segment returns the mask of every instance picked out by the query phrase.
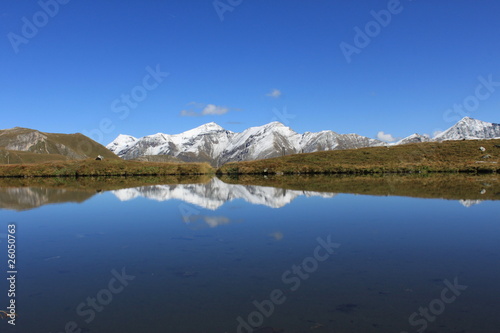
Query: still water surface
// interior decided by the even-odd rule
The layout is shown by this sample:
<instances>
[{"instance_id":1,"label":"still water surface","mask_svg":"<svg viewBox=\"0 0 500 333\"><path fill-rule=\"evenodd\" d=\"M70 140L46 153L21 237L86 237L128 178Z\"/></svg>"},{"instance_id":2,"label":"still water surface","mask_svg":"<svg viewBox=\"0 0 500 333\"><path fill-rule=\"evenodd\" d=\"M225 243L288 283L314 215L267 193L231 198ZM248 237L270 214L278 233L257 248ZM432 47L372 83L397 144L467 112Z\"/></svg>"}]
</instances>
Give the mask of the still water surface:
<instances>
[{"instance_id":1,"label":"still water surface","mask_svg":"<svg viewBox=\"0 0 500 333\"><path fill-rule=\"evenodd\" d=\"M41 187L1 188L0 244L3 275L7 277L7 224L16 224L17 265L16 298L16 326L0 320L1 332L108 332L174 332L179 333L248 332L256 326L255 332L419 332L499 332L500 294L500 201L454 200L318 192L245 185L230 185L215 179L205 184L157 185L91 193ZM0 284L0 309L7 309L9 284L4 278Z\"/></svg>"}]
</instances>

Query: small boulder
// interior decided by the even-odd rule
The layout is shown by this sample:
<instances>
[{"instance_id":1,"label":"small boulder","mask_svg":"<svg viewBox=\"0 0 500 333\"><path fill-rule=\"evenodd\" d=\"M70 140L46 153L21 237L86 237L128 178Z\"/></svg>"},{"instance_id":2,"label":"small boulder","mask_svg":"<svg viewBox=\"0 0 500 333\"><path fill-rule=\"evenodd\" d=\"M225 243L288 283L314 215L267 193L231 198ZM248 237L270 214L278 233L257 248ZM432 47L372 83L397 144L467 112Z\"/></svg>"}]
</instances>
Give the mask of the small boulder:
<instances>
[{"instance_id":1,"label":"small boulder","mask_svg":"<svg viewBox=\"0 0 500 333\"><path fill-rule=\"evenodd\" d=\"M483 156L482 155L482 159L488 159L492 157L492 156L488 154Z\"/></svg>"},{"instance_id":2,"label":"small boulder","mask_svg":"<svg viewBox=\"0 0 500 333\"><path fill-rule=\"evenodd\" d=\"M485 148L481 146L480 148L479 146L479 150L483 152L487 150Z\"/></svg>"}]
</instances>

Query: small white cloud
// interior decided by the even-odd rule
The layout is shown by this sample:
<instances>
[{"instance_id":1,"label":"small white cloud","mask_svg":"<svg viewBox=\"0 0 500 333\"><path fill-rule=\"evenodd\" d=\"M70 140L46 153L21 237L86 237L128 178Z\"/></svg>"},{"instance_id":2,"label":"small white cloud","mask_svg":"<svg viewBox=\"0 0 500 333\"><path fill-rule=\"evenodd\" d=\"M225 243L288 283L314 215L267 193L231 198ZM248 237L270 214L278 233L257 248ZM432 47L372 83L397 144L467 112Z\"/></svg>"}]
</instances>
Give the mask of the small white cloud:
<instances>
[{"instance_id":1,"label":"small white cloud","mask_svg":"<svg viewBox=\"0 0 500 333\"><path fill-rule=\"evenodd\" d=\"M266 96L275 98L279 98L282 94L282 92L281 91L277 89L273 89L270 93L266 94Z\"/></svg>"},{"instance_id":2,"label":"small white cloud","mask_svg":"<svg viewBox=\"0 0 500 333\"><path fill-rule=\"evenodd\" d=\"M377 134L377 139L382 140L380 141L393 142L397 140L397 139L392 136L391 134L385 133L383 131L379 131Z\"/></svg>"},{"instance_id":3,"label":"small white cloud","mask_svg":"<svg viewBox=\"0 0 500 333\"><path fill-rule=\"evenodd\" d=\"M218 106L212 104L208 104L208 105L204 107L201 113L203 115L222 115L228 112L229 112L229 108Z\"/></svg>"},{"instance_id":4,"label":"small white cloud","mask_svg":"<svg viewBox=\"0 0 500 333\"><path fill-rule=\"evenodd\" d=\"M192 108L181 110L180 112L180 116L187 117L197 117L211 115L223 115L227 113L232 110L237 112L238 110L222 106L218 106L213 104L206 104L194 102L189 102L191 103L186 104Z\"/></svg>"}]
</instances>

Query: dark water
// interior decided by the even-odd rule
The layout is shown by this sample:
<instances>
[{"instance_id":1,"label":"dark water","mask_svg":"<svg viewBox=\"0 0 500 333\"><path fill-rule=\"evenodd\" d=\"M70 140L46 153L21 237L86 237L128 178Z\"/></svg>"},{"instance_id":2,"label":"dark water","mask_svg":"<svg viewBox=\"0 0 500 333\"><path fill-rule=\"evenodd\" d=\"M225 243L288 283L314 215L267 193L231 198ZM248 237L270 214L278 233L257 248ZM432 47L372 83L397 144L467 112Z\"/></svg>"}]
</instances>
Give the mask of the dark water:
<instances>
[{"instance_id":1,"label":"dark water","mask_svg":"<svg viewBox=\"0 0 500 333\"><path fill-rule=\"evenodd\" d=\"M57 190L58 204L49 204L54 190L39 188L10 189L9 206L4 196L0 217L0 245L3 276L7 276L7 225L15 222L17 251L16 326L9 325L6 319L0 320L0 332L190 332L248 332L251 325L260 326L255 332L423 332L500 332L500 292L500 201L467 201L306 192L254 186L228 185L213 182L209 185L169 185L120 190L79 197L79 203L63 202L65 191ZM6 309L9 301L7 280L0 281L0 309Z\"/></svg>"}]
</instances>

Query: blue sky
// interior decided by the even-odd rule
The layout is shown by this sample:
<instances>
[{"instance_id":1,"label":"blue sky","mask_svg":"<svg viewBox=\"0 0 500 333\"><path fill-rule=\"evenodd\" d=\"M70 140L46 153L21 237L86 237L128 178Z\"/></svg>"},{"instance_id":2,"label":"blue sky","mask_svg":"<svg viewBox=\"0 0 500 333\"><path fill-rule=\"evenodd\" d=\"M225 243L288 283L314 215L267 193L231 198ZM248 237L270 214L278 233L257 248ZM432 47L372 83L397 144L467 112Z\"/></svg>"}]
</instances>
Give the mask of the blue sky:
<instances>
[{"instance_id":1,"label":"blue sky","mask_svg":"<svg viewBox=\"0 0 500 333\"><path fill-rule=\"evenodd\" d=\"M138 137L159 132L178 133L212 121L234 132L279 120L298 132L328 130L340 133L356 133L375 138L380 131L395 138L409 135L415 132L430 134L448 128L465 115L491 122L500 122L500 42L498 35L500 29L500 2L492 0L473 1L467 0L444 1L416 0L365 1L329 0L218 0L216 10L213 0L172 0L114 1L51 0L31 1L5 0L1 9L0 76L1 129L19 126L50 132L72 133L81 132L106 145L119 134L129 134Z\"/></svg>"}]
</instances>

